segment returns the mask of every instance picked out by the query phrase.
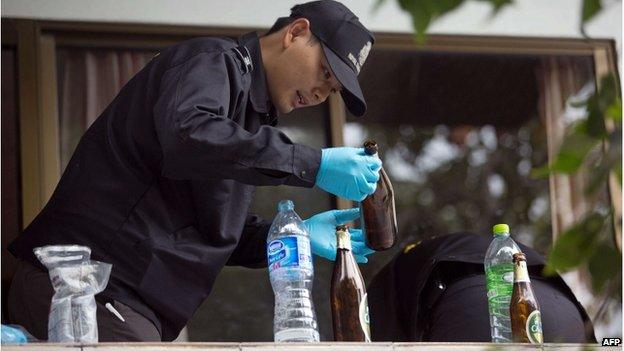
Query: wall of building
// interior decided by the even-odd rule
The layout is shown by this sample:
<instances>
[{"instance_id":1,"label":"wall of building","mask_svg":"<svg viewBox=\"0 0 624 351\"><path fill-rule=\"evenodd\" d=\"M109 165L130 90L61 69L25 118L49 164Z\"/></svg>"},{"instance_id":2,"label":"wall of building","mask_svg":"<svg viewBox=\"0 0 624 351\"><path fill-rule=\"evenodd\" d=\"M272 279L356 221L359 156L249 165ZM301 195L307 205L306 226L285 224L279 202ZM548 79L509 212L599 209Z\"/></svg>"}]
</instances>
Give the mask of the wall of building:
<instances>
[{"instance_id":1,"label":"wall of building","mask_svg":"<svg viewBox=\"0 0 624 351\"><path fill-rule=\"evenodd\" d=\"M184 25L232 26L270 28L276 17L288 15L291 6L306 0L276 0L272 1L250 0L104 0L2 0L1 5L1 17L30 18L75 21L119 22ZM515 0L514 4L505 8L501 13L492 18L490 5L479 1L468 1L454 12L436 21L430 29L430 33L449 34L495 35L582 38L579 26L581 0ZM342 0L372 31L391 32L412 32L410 17L400 9L397 0L387 0L375 10L376 0ZM622 22L622 0L604 0L605 9L588 24L587 33L590 37L615 39L619 58L621 56ZM622 72L621 58L618 66Z\"/></svg>"},{"instance_id":2,"label":"wall of building","mask_svg":"<svg viewBox=\"0 0 624 351\"><path fill-rule=\"evenodd\" d=\"M81 21L128 22L197 25L269 27L277 16L287 15L290 7L303 0L281 0L271 1L249 0L105 0L3 0L1 4L2 17L15 17ZM491 19L489 5L478 1L468 1L460 9L436 22L431 29L431 33L446 33L488 35L537 36L558 37L581 37L578 23L581 7L581 0L517 0L497 16ZM343 2L359 16L362 22L374 31L411 32L410 18L399 8L397 0L386 0L378 9L374 9L377 0L344 0ZM606 9L588 25L588 32L591 37L612 38L621 43L622 29L622 0L605 0Z\"/></svg>"},{"instance_id":3,"label":"wall of building","mask_svg":"<svg viewBox=\"0 0 624 351\"><path fill-rule=\"evenodd\" d=\"M275 0L271 1L251 0L100 0L2 0L1 5L1 17L30 18L75 21L119 22L186 25L252 27L266 28L271 26L276 17L288 15L290 7L306 0ZM436 21L430 29L430 33L447 34L525 36L581 38L579 24L582 0L515 0L513 4L507 7L495 17L491 17L491 7L483 1L468 1L452 13ZM386 0L376 9L377 0L342 0L361 20L370 30L384 32L412 32L410 17L400 9L397 0ZM607 38L616 40L618 57L621 58L622 24L622 0L604 0L605 9L587 25L587 34L593 38ZM618 67L622 70L621 59Z\"/></svg>"}]
</instances>

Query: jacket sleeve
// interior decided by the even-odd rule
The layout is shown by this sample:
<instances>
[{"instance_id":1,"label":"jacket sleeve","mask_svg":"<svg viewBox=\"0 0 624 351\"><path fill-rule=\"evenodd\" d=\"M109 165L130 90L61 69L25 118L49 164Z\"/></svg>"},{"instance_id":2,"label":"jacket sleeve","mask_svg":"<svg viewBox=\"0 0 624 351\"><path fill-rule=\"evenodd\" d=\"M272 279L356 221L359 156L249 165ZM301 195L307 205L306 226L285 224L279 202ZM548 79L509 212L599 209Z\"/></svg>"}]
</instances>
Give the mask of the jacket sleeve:
<instances>
[{"instance_id":1,"label":"jacket sleeve","mask_svg":"<svg viewBox=\"0 0 624 351\"><path fill-rule=\"evenodd\" d=\"M162 147L162 176L174 179L232 179L249 185L288 185L310 187L314 185L321 157L320 150L292 142L282 131L269 126L262 126L256 133L250 133L232 119L245 107L240 100L243 95L242 75L232 58L222 52L204 52L195 55L187 60L168 69L161 79L158 98L153 110L157 137Z\"/></svg>"},{"instance_id":2,"label":"jacket sleeve","mask_svg":"<svg viewBox=\"0 0 624 351\"><path fill-rule=\"evenodd\" d=\"M243 266L251 268L260 268L267 267L266 244L268 233L271 223L251 213L247 218L242 234L237 246L227 262L227 265L234 266Z\"/></svg>"}]
</instances>

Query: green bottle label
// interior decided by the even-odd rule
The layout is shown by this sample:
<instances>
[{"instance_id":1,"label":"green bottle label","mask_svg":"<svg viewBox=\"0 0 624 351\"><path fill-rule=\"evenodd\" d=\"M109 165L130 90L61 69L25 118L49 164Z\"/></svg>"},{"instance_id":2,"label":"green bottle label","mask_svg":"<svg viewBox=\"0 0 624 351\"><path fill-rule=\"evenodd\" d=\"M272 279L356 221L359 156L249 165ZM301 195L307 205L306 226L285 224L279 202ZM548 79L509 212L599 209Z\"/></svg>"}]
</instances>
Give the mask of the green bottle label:
<instances>
[{"instance_id":1,"label":"green bottle label","mask_svg":"<svg viewBox=\"0 0 624 351\"><path fill-rule=\"evenodd\" d=\"M488 293L487 292L489 307L489 311L491 316L508 317L509 315L509 304L513 290L513 285L514 267L513 263L494 265L486 270L487 287Z\"/></svg>"},{"instance_id":2,"label":"green bottle label","mask_svg":"<svg viewBox=\"0 0 624 351\"><path fill-rule=\"evenodd\" d=\"M526 333L530 342L534 344L541 344L543 341L542 327L541 318L541 314L539 310L535 310L528 316L526 324Z\"/></svg>"}]
</instances>

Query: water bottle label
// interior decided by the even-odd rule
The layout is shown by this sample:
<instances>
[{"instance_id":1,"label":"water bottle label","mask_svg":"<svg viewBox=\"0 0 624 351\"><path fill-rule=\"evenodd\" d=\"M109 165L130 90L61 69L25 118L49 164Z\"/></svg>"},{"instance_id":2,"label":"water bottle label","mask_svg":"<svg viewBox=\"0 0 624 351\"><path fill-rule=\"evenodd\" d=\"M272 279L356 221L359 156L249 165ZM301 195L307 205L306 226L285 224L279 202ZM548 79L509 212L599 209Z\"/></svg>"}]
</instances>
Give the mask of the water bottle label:
<instances>
[{"instance_id":1,"label":"water bottle label","mask_svg":"<svg viewBox=\"0 0 624 351\"><path fill-rule=\"evenodd\" d=\"M273 240L269 243L267 252L268 258L269 270L272 271L281 267L312 269L312 262L310 254L310 243L308 238L295 236L288 236Z\"/></svg>"},{"instance_id":2,"label":"water bottle label","mask_svg":"<svg viewBox=\"0 0 624 351\"><path fill-rule=\"evenodd\" d=\"M291 329L287 329L279 331L274 334L274 342L286 342L290 341L307 342L316 342L320 341L320 336L317 330L310 328L295 328Z\"/></svg>"},{"instance_id":3,"label":"water bottle label","mask_svg":"<svg viewBox=\"0 0 624 351\"><path fill-rule=\"evenodd\" d=\"M513 290L513 278L514 266L512 262L507 264L499 264L486 269L487 289L487 293L490 315L505 318L509 318L509 303Z\"/></svg>"}]
</instances>

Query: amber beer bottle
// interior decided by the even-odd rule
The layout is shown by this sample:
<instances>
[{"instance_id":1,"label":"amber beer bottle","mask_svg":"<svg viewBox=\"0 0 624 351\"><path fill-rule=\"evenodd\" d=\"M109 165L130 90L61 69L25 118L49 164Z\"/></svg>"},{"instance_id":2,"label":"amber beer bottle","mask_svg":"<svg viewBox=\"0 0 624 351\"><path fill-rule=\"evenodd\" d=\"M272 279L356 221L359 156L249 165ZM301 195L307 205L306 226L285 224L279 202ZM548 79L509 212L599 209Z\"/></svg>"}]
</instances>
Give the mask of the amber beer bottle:
<instances>
[{"instance_id":1,"label":"amber beer bottle","mask_svg":"<svg viewBox=\"0 0 624 351\"><path fill-rule=\"evenodd\" d=\"M520 252L513 255L514 269L514 280L513 291L510 304L510 316L512 328L513 342L541 344L543 341L542 326L540 309L536 298L531 286L524 253Z\"/></svg>"},{"instance_id":2,"label":"amber beer bottle","mask_svg":"<svg viewBox=\"0 0 624 351\"><path fill-rule=\"evenodd\" d=\"M370 342L369 311L367 301L367 296L364 281L355 259L351 251L351 245L350 236L347 226L341 225L336 227L337 247L337 253L332 276L331 287L331 304L334 338L335 341Z\"/></svg>"},{"instance_id":3,"label":"amber beer bottle","mask_svg":"<svg viewBox=\"0 0 624 351\"><path fill-rule=\"evenodd\" d=\"M375 192L364 199L360 204L362 227L366 240L366 244L372 249L379 251L387 250L393 246L397 239L397 226L394 195L394 191L388 176L383 168L380 171L380 178ZM369 140L364 143L365 152L369 155L375 155L378 151L378 147L375 141Z\"/></svg>"}]
</instances>

